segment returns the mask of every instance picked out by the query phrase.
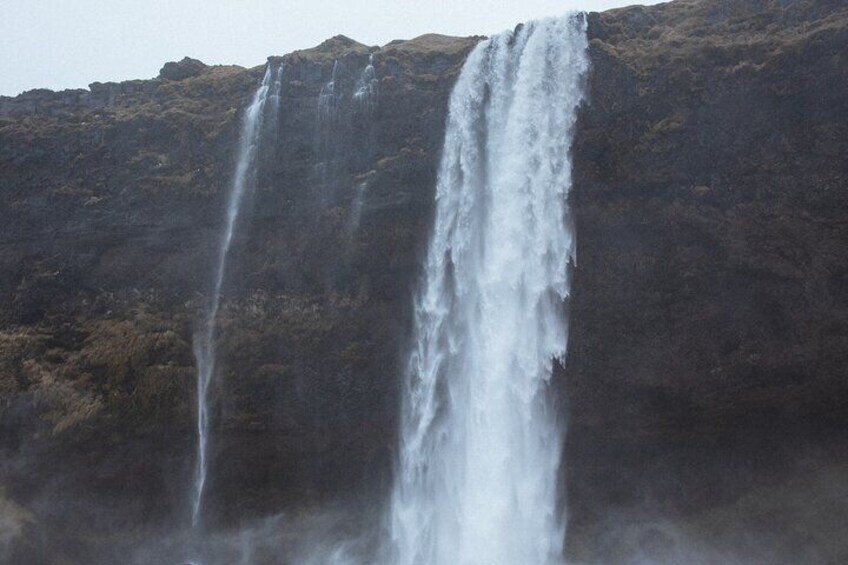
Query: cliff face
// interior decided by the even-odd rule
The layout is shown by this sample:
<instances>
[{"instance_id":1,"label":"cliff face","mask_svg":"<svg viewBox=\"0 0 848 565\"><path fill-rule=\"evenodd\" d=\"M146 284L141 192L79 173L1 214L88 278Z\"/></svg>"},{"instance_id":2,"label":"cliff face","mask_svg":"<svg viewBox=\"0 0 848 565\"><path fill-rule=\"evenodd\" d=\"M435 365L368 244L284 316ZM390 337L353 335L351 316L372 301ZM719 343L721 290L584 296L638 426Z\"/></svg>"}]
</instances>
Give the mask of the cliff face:
<instances>
[{"instance_id":1,"label":"cliff face","mask_svg":"<svg viewBox=\"0 0 848 565\"><path fill-rule=\"evenodd\" d=\"M688 552L764 562L840 562L847 553L845 525L846 444L843 438L848 388L843 376L848 356L848 51L848 11L840 1L681 1L589 15L592 66L588 100L575 133L573 198L578 238L568 362L557 379L568 399L570 428L566 459L571 553L585 562L690 561ZM3 551L34 562L108 561L116 547L186 521L195 444L193 331L209 293L242 112L263 70L210 66L184 59L150 81L92 85L90 91L38 91L0 100L0 447L0 520L13 525ZM264 142L258 184L237 230L220 319L220 368L214 384L208 520L218 526L343 497L379 498L390 477L410 302L431 219L433 192L450 88L476 38L425 37L371 49L340 36L312 49L272 59L286 66L278 135ZM379 85L374 110L353 104L352 90L372 51ZM330 109L319 112L319 95L337 69Z\"/></svg>"},{"instance_id":2,"label":"cliff face","mask_svg":"<svg viewBox=\"0 0 848 565\"><path fill-rule=\"evenodd\" d=\"M572 425L568 442L573 552L586 560L625 562L642 553L649 562L693 562L695 554L719 561L782 563L845 561L845 526L831 517L845 515L846 455L844 437L848 382L844 379L848 350L848 222L848 98L848 9L843 2L682 2L613 11L590 17L592 61L591 98L575 137L575 202L578 231L578 267L575 273L567 383Z\"/></svg>"},{"instance_id":3,"label":"cliff face","mask_svg":"<svg viewBox=\"0 0 848 565\"><path fill-rule=\"evenodd\" d=\"M190 77L93 86L91 93L30 93L1 103L0 177L2 189L2 311L3 483L9 498L32 510L53 538L43 552L72 551L91 537L92 522L122 513L136 535L162 519L185 521L195 448L195 372L191 338L208 295L233 168L241 114L263 70L211 66ZM450 86L475 40L427 36L378 49L379 103L373 112L356 112L350 97L371 50L343 37L284 57L285 84L277 139L264 139L258 186L237 229L220 321L220 370L214 381L212 456L208 511L211 523L267 514L342 493L363 493L387 480L394 433L399 362L419 248L424 245ZM319 117L319 93L335 74L336 97L328 116ZM89 548L66 558L79 561ZM98 524L107 531L127 527Z\"/></svg>"}]
</instances>

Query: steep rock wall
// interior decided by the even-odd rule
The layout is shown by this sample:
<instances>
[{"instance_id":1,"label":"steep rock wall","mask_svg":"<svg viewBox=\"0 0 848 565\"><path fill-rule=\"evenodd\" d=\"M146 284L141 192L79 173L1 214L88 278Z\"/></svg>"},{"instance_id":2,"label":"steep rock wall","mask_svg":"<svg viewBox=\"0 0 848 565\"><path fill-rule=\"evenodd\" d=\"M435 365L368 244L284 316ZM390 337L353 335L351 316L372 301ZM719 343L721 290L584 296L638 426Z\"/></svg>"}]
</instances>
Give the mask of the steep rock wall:
<instances>
[{"instance_id":1,"label":"steep rock wall","mask_svg":"<svg viewBox=\"0 0 848 565\"><path fill-rule=\"evenodd\" d=\"M592 65L588 100L575 133L575 208L578 238L568 362L558 378L568 406L570 427L566 461L572 556L588 562L687 560L686 551L756 555L761 562L837 562L846 549L821 539L847 539L838 492L847 477L844 434L848 345L848 234L845 215L848 144L848 13L839 1L681 1L589 15ZM0 100L0 328L1 483L23 533L15 552L77 560L106 551L116 533L143 538L149 529L185 521L194 452L192 333L206 296L232 171L238 119L263 70L192 65L191 72L61 93L39 91ZM377 499L391 471L399 381L412 292L431 220L433 189L450 87L475 40L427 36L374 50L341 37L279 59L287 66L279 130L261 158L260 181L237 234L221 318L222 370L215 382L210 497L211 520L220 524L346 496ZM372 50L379 82L379 101L373 117L354 112L349 95ZM339 119L320 121L317 99L338 61ZM353 199L364 182L362 220L352 229ZM736 531L745 529L768 548L746 542Z\"/></svg>"},{"instance_id":2,"label":"steep rock wall","mask_svg":"<svg viewBox=\"0 0 848 565\"><path fill-rule=\"evenodd\" d=\"M592 562L698 562L838 562L845 559L844 526L834 516L845 516L846 455L844 437L848 382L844 379L848 350L848 301L846 296L848 181L848 10L842 2L680 2L615 10L590 17L592 62L591 99L577 131L574 149L578 253L566 379L571 426L567 454L573 556Z\"/></svg>"}]
</instances>

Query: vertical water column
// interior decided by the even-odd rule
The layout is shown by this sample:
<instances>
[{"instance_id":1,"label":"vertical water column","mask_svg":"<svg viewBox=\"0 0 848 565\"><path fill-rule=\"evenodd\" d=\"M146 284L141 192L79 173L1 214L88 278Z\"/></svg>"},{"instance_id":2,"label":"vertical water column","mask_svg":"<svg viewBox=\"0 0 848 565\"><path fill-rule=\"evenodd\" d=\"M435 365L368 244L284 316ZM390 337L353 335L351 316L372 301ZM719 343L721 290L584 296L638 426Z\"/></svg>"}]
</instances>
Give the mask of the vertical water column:
<instances>
[{"instance_id":1,"label":"vertical water column","mask_svg":"<svg viewBox=\"0 0 848 565\"><path fill-rule=\"evenodd\" d=\"M240 136L235 170L227 205L223 231L211 285L213 292L204 312L202 325L194 337L193 347L197 368L197 429L198 441L196 470L192 494L192 523L195 527L199 521L208 469L209 413L208 389L214 375L217 358L216 343L216 321L221 302L221 294L226 272L228 257L244 198L255 185L257 169L257 157L263 136L263 126L266 122L272 127L276 127L283 80L283 66L279 65L275 71L269 63L262 80L244 114Z\"/></svg>"},{"instance_id":2,"label":"vertical water column","mask_svg":"<svg viewBox=\"0 0 848 565\"><path fill-rule=\"evenodd\" d=\"M338 118L338 105L340 93L337 88L338 78L341 68L341 63L338 61L334 61L331 77L331 80L324 85L319 93L318 108L319 132L325 129L332 129Z\"/></svg>"},{"instance_id":3,"label":"vertical water column","mask_svg":"<svg viewBox=\"0 0 848 565\"><path fill-rule=\"evenodd\" d=\"M588 63L585 18L580 15L531 23L480 43L468 57L452 94L436 193L436 215L421 287L415 304L414 341L403 398L399 465L391 502L392 561L399 564L526 565L562 563L565 521L557 487L563 440L562 415L555 412L550 381L555 360L564 360L568 336L563 304L570 291L568 264L574 260L574 240L567 201L571 183L570 145Z\"/></svg>"},{"instance_id":4,"label":"vertical water column","mask_svg":"<svg viewBox=\"0 0 848 565\"><path fill-rule=\"evenodd\" d=\"M377 104L379 81L376 76L373 54L371 54L365 67L358 78L353 96L354 107L361 113L365 114L370 118L373 114Z\"/></svg>"},{"instance_id":5,"label":"vertical water column","mask_svg":"<svg viewBox=\"0 0 848 565\"><path fill-rule=\"evenodd\" d=\"M323 206L331 204L335 198L336 186L341 175L341 164L344 158L343 97L343 86L340 75L345 74L345 67L337 59L334 63L330 80L322 87L318 99L316 131L317 136L316 153L316 165L317 179L320 190L317 194L319 203Z\"/></svg>"},{"instance_id":6,"label":"vertical water column","mask_svg":"<svg viewBox=\"0 0 848 565\"><path fill-rule=\"evenodd\" d=\"M374 57L373 53L369 55L367 64L361 72L357 80L352 98L354 114L354 136L357 143L364 151L365 162L371 163L375 144L373 122L377 107L379 92L379 83L374 65ZM355 183L348 217L347 228L349 236L358 230L361 219L370 180L366 178Z\"/></svg>"},{"instance_id":7,"label":"vertical water column","mask_svg":"<svg viewBox=\"0 0 848 565\"><path fill-rule=\"evenodd\" d=\"M350 58L344 63L338 60L334 61L330 80L322 87L318 98L316 130L317 134L317 181L321 188L320 201L323 205L337 204L342 191L350 182L350 174L372 164L374 145L374 115L377 109L379 86L372 52L369 56L366 64L357 75L349 71ZM369 180L357 180L353 185L346 231L350 234L357 231Z\"/></svg>"}]
</instances>

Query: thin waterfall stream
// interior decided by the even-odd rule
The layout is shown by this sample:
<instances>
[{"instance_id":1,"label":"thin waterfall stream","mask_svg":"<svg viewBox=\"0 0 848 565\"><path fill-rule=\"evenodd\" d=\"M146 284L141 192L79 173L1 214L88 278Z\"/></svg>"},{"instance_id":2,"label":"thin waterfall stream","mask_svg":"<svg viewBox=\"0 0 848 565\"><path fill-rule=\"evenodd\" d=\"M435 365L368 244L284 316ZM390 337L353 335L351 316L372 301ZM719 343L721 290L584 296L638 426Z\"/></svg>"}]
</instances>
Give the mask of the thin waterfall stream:
<instances>
[{"instance_id":1,"label":"thin waterfall stream","mask_svg":"<svg viewBox=\"0 0 848 565\"><path fill-rule=\"evenodd\" d=\"M283 65L279 65L275 71L269 63L262 80L244 114L233 181L227 204L224 227L213 277L213 293L204 313L201 329L195 334L193 346L197 369L197 432L198 440L196 469L192 497L192 526L198 526L208 471L209 414L208 395L210 384L214 376L217 358L216 326L229 254L245 195L254 188L257 171L257 157L263 136L263 125L266 121L275 127L279 108L283 76Z\"/></svg>"},{"instance_id":2,"label":"thin waterfall stream","mask_svg":"<svg viewBox=\"0 0 848 565\"><path fill-rule=\"evenodd\" d=\"M556 413L551 382L554 361L564 361L568 336L564 304L570 293L568 264L574 262L575 246L568 201L571 179L570 145L588 63L585 16L575 15L531 23L479 43L468 58L453 90L436 190L435 222L414 313L414 338L402 408L400 456L391 503L392 563L447 565L551 564L563 562L565 518L557 486L564 433L561 414Z\"/></svg>"},{"instance_id":3,"label":"thin waterfall stream","mask_svg":"<svg viewBox=\"0 0 848 565\"><path fill-rule=\"evenodd\" d=\"M355 86L355 90L353 96L353 101L357 109L366 113L369 117L373 115L377 102L379 90L379 81L377 78L374 63L374 57L372 52L369 56L367 64L360 74Z\"/></svg>"},{"instance_id":4,"label":"thin waterfall stream","mask_svg":"<svg viewBox=\"0 0 848 565\"><path fill-rule=\"evenodd\" d=\"M568 338L566 304L570 292L569 267L576 260L568 197L571 186L570 146L588 64L585 17L576 15L529 23L478 44L468 57L452 93L437 184L434 226L415 303L413 343L403 397L399 461L390 503L390 562L405 565L465 565L556 564L564 561L565 516L559 484L564 436L563 415L558 410L551 381L555 362L564 362ZM198 462L193 495L192 524L199 523L208 471L209 389L216 366L216 324L230 249L245 195L254 188L264 122L277 119L283 69L269 66L244 116L233 183L213 282L214 291L194 343L198 370ZM349 94L355 111L370 116L376 103L377 85L371 58ZM318 110L319 130L335 121L339 65L335 63L331 81L321 90ZM356 200L363 198L365 186L360 182Z\"/></svg>"}]
</instances>

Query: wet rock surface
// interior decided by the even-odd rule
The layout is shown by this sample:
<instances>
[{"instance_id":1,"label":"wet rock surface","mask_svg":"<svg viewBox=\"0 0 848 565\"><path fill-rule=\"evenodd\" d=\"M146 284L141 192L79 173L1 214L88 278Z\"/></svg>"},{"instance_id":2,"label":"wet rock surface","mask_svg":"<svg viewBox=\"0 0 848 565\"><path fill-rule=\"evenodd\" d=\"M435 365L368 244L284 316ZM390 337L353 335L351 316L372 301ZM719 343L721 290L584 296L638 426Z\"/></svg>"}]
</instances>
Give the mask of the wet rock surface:
<instances>
[{"instance_id":1,"label":"wet rock surface","mask_svg":"<svg viewBox=\"0 0 848 565\"><path fill-rule=\"evenodd\" d=\"M261 77L262 68L207 67L190 77L92 86L90 91L66 93L35 92L0 101L0 181L2 194L0 390L2 394L2 483L9 499L34 515L14 548L15 556L33 561L107 561L116 550L186 523L195 451L193 334L208 296L231 179L241 113ZM339 36L315 48L271 59L285 66L282 108L274 139L264 139L256 192L248 197L235 238L219 321L220 371L214 381L210 472L205 521L210 529L340 497L372 497L389 482L397 406L396 391L420 249L425 245L450 85L476 40L429 36L376 49ZM351 96L372 52L379 82L379 103L370 114L356 107ZM338 64L334 120L320 120L319 96ZM364 195L355 226L353 198Z\"/></svg>"},{"instance_id":2,"label":"wet rock surface","mask_svg":"<svg viewBox=\"0 0 848 565\"><path fill-rule=\"evenodd\" d=\"M593 68L589 100L576 133L574 153L578 257L570 322L572 329L565 379L571 422L566 458L571 506L571 547L574 557L594 563L681 562L836 563L845 559L845 527L837 520L809 518L818 504L833 516L845 516L844 482L848 475L848 454L843 441L848 388L843 372L848 358L848 303L846 299L848 172L848 106L842 93L848 84L848 9L840 2L677 2L647 8L635 7L589 16Z\"/></svg>"},{"instance_id":3,"label":"wet rock surface","mask_svg":"<svg viewBox=\"0 0 848 565\"><path fill-rule=\"evenodd\" d=\"M848 398L848 145L848 10L841 1L679 1L588 15L592 63L588 102L575 132L573 204L578 240L567 367L555 377L568 407L569 431L564 476L569 502L569 551L577 563L687 562L836 563L846 560L848 455L844 439ZM144 81L92 85L89 91L32 91L0 103L0 523L13 524L0 556L46 563L108 561L117 549L186 523L195 446L193 333L210 288L242 112L263 70L191 65L191 72ZM315 48L271 59L286 65L278 136L266 142L257 185L237 229L220 318L220 372L214 381L208 523L213 527L339 499L379 500L390 478L411 300L431 220L435 179L451 86L476 38L425 37L375 48L338 36ZM372 116L351 102L357 78L373 53L380 98ZM317 102L337 65L336 118L322 121ZM355 195L362 194L361 218L353 222Z\"/></svg>"}]
</instances>

